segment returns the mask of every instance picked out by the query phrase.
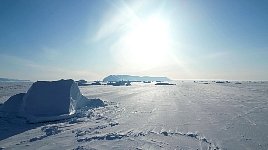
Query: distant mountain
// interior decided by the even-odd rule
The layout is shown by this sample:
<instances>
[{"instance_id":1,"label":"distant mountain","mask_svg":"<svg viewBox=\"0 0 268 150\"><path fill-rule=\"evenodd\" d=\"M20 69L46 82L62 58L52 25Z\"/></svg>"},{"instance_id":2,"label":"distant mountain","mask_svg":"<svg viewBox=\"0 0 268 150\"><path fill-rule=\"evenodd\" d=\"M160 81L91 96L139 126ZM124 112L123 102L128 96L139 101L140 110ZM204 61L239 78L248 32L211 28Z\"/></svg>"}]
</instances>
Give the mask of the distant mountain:
<instances>
[{"instance_id":1,"label":"distant mountain","mask_svg":"<svg viewBox=\"0 0 268 150\"><path fill-rule=\"evenodd\" d=\"M0 78L0 82L27 82L31 80L24 80L14 79L4 78Z\"/></svg>"},{"instance_id":2,"label":"distant mountain","mask_svg":"<svg viewBox=\"0 0 268 150\"><path fill-rule=\"evenodd\" d=\"M123 81L121 80L126 81L170 81L170 79L166 77L157 77L143 76L139 76L123 75L110 75L106 77L102 80L105 82L112 82Z\"/></svg>"}]
</instances>

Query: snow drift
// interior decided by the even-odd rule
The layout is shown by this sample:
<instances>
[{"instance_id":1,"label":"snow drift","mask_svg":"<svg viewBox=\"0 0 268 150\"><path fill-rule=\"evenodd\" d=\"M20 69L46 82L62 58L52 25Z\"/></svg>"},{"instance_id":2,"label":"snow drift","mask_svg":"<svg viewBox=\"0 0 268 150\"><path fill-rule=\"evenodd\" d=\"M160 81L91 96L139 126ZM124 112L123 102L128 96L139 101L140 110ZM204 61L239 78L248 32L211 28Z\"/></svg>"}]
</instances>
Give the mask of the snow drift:
<instances>
[{"instance_id":1,"label":"snow drift","mask_svg":"<svg viewBox=\"0 0 268 150\"><path fill-rule=\"evenodd\" d=\"M75 114L77 110L85 107L90 108L99 107L104 105L103 101L99 99L88 99L81 94L79 89L77 85L74 81L70 79L71 80L47 81L38 81L34 83L30 88L27 93L21 93L13 96L8 99L4 104L2 110L6 112L15 114L19 116L25 117L30 122L35 122L50 121L62 119L71 117Z\"/></svg>"}]
</instances>

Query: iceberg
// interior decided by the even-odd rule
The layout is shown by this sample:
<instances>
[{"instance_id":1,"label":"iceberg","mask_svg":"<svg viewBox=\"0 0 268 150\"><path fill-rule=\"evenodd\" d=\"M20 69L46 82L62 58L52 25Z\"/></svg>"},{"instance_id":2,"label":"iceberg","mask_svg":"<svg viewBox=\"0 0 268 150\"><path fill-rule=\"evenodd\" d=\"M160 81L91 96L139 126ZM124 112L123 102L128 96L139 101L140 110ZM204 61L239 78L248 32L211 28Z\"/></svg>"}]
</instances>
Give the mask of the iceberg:
<instances>
[{"instance_id":1,"label":"iceberg","mask_svg":"<svg viewBox=\"0 0 268 150\"><path fill-rule=\"evenodd\" d=\"M80 93L77 83L73 82L75 81L70 79L69 80L49 81L38 81L34 83L26 93L21 93L13 96L8 99L4 104L2 110L9 113L13 113L19 116L24 117L31 123L57 120L69 118L75 115L76 111L85 107L90 108L94 108L104 106L104 102L99 99L88 99Z\"/></svg>"}]
</instances>

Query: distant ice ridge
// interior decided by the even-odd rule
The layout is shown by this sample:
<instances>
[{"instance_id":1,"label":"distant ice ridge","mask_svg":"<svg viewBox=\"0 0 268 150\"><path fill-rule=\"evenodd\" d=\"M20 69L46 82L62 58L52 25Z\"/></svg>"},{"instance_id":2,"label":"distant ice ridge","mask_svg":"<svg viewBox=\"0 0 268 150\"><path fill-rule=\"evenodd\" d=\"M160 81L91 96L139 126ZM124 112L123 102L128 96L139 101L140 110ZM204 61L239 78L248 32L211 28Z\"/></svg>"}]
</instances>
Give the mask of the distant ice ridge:
<instances>
[{"instance_id":1,"label":"distant ice ridge","mask_svg":"<svg viewBox=\"0 0 268 150\"><path fill-rule=\"evenodd\" d=\"M104 106L104 102L99 99L88 99L81 94L79 89L77 85L74 81L70 79L71 80L47 81L38 81L33 84L27 93L23 93L17 94L11 97L6 101L1 109L5 112L14 114L18 116L25 117L30 123L49 121L58 120L68 118L74 116L78 109L86 108L92 108Z\"/></svg>"},{"instance_id":2,"label":"distant ice ridge","mask_svg":"<svg viewBox=\"0 0 268 150\"><path fill-rule=\"evenodd\" d=\"M170 79L166 77L157 77L143 76L139 76L123 75L110 75L106 77L102 80L105 82L111 82L126 81L170 81Z\"/></svg>"},{"instance_id":3,"label":"distant ice ridge","mask_svg":"<svg viewBox=\"0 0 268 150\"><path fill-rule=\"evenodd\" d=\"M22 80L16 79L4 78L0 78L0 82L30 82L30 80Z\"/></svg>"}]
</instances>

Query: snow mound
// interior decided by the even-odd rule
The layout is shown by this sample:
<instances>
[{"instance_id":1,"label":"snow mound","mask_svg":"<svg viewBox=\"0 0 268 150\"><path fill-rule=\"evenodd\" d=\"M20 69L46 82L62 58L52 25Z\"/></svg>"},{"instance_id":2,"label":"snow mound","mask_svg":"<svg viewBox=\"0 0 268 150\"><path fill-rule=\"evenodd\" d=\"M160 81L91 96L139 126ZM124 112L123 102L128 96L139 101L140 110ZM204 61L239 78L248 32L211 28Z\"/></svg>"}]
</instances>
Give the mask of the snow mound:
<instances>
[{"instance_id":1,"label":"snow mound","mask_svg":"<svg viewBox=\"0 0 268 150\"><path fill-rule=\"evenodd\" d=\"M21 93L13 96L8 99L4 104L2 110L9 113L13 113L19 116L25 117L28 121L33 123L37 122L50 121L68 118L74 116L77 110L83 108L93 108L100 107L104 106L104 102L99 99L88 99L81 94L79 89L77 85L74 81L70 79L71 80L47 81L38 81L33 84L30 88L27 93Z\"/></svg>"},{"instance_id":2,"label":"snow mound","mask_svg":"<svg viewBox=\"0 0 268 150\"><path fill-rule=\"evenodd\" d=\"M17 114L19 109L20 109L22 103L23 97L26 94L24 93L20 93L18 94L17 94L9 98L4 104L1 110L5 112L11 113L13 114Z\"/></svg>"}]
</instances>

